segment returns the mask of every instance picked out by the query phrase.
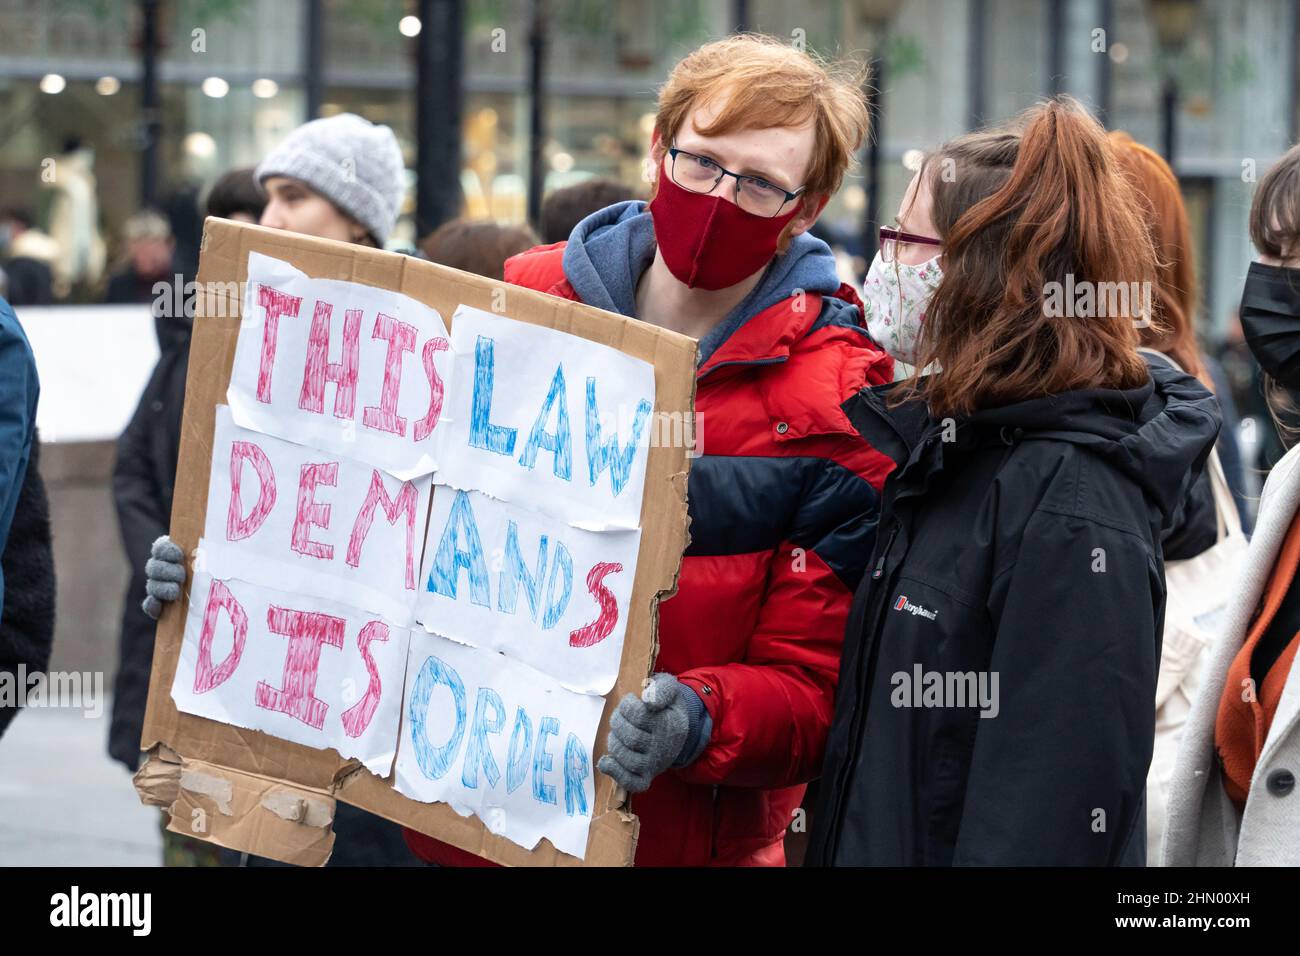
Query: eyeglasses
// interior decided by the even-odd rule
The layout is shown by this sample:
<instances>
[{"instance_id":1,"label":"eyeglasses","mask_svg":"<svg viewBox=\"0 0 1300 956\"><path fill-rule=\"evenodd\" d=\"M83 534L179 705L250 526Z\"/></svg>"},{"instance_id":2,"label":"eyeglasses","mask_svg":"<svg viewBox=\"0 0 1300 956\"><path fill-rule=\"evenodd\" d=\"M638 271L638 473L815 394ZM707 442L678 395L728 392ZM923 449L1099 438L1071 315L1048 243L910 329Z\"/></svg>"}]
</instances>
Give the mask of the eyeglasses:
<instances>
[{"instance_id":1,"label":"eyeglasses","mask_svg":"<svg viewBox=\"0 0 1300 956\"><path fill-rule=\"evenodd\" d=\"M896 261L898 245L911 243L941 247L943 243L939 239L912 234L888 227L881 227L879 231L879 247L882 260L886 262Z\"/></svg>"},{"instance_id":2,"label":"eyeglasses","mask_svg":"<svg viewBox=\"0 0 1300 956\"><path fill-rule=\"evenodd\" d=\"M770 218L777 216L785 205L803 193L807 187L791 192L758 177L737 174L725 169L709 158L672 147L668 149L671 160L671 173L674 183L695 193L711 193L726 176L736 179L736 203L744 210L758 216Z\"/></svg>"}]
</instances>

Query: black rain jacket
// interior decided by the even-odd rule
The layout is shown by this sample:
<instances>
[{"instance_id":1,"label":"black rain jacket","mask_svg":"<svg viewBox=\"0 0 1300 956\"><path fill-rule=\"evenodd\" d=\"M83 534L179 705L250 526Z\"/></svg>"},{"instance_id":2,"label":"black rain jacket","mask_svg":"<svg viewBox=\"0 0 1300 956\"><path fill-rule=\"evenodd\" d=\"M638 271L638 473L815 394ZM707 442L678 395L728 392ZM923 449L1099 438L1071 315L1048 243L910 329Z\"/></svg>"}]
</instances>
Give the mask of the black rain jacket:
<instances>
[{"instance_id":1,"label":"black rain jacket","mask_svg":"<svg viewBox=\"0 0 1300 956\"><path fill-rule=\"evenodd\" d=\"M836 705L806 863L816 865L1142 865L1145 860L1145 783L1153 746L1154 702L1165 601L1162 537L1179 521L1221 424L1217 401L1197 380L1158 362L1149 364L1149 381L1132 390L1082 390L978 412L966 419L931 420L919 402L887 409L888 385L862 391L844 407L867 441L898 462L885 487L877 544L848 620Z\"/></svg>"}]
</instances>

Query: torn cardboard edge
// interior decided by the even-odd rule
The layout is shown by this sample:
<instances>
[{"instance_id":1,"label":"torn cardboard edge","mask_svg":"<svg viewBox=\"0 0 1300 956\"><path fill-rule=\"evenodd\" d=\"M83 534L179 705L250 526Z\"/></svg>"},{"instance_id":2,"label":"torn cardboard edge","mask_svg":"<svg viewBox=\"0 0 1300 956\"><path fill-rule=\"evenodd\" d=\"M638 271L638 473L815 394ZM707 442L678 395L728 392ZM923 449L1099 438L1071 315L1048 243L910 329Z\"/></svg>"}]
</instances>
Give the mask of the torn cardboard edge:
<instances>
[{"instance_id":1,"label":"torn cardboard edge","mask_svg":"<svg viewBox=\"0 0 1300 956\"><path fill-rule=\"evenodd\" d=\"M166 608L159 621L142 740L150 759L135 778L144 803L157 803L170 795L171 829L237 849L301 865L323 865L333 846L333 833L324 840L315 828L283 818L259 801L271 786L324 799L340 799L492 861L507 865L631 865L640 824L612 779L598 773L586 856L583 861L559 852L544 838L531 852L489 832L477 817L462 818L448 805L415 802L331 750L316 749L177 711L170 696L189 602L188 588L181 600ZM435 308L449 325L457 305L462 304L577 335L651 362L655 369L655 414L693 415L697 345L693 339L578 303L384 251L210 218L205 223L170 536L192 557L204 527L216 405L224 403L238 337L248 254L254 251L285 260L311 277L344 279L398 291ZM651 444L641 516L642 536L619 677L609 694L598 730L593 762L602 756L612 710L625 694L639 692L657 654L658 602L675 594L682 556L689 538L685 487L691 461L686 448ZM167 764L231 779L230 816L221 813L215 796L182 786L182 776ZM201 809L214 821L209 835L196 833L184 815ZM282 809L293 801L276 797L275 805Z\"/></svg>"},{"instance_id":2,"label":"torn cardboard edge","mask_svg":"<svg viewBox=\"0 0 1300 956\"><path fill-rule=\"evenodd\" d=\"M238 852L247 852L302 866L322 866L329 859L335 839L332 826L337 801L331 795L195 760L163 754L158 747L136 774L138 788L142 779L151 784L144 802L165 807L168 831L210 842Z\"/></svg>"}]
</instances>

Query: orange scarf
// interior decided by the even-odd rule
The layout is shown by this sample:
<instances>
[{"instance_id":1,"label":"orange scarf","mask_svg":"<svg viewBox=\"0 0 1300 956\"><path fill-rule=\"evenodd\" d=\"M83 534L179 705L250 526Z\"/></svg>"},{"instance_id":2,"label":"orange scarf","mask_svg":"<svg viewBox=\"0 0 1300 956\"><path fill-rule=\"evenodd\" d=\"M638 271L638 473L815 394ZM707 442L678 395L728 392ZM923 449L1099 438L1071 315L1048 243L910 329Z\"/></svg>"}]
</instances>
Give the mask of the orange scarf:
<instances>
[{"instance_id":1,"label":"orange scarf","mask_svg":"<svg viewBox=\"0 0 1300 956\"><path fill-rule=\"evenodd\" d=\"M1250 676L1252 656L1261 638L1267 630L1293 581L1300 563L1300 515L1296 515L1290 527L1263 594L1260 610L1249 629L1247 639L1229 667L1215 725L1215 746L1220 759L1225 792L1239 808L1244 808L1252 777L1276 711L1300 642L1293 636L1266 674L1260 687L1255 688Z\"/></svg>"}]
</instances>

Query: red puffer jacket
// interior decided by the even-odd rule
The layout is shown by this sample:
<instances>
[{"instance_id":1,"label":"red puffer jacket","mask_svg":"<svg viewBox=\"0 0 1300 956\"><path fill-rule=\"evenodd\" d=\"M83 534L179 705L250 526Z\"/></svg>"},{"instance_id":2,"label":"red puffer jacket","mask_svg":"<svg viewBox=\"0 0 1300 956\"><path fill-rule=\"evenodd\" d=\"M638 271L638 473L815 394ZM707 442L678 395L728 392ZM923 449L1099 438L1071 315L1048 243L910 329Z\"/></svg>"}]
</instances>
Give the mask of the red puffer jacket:
<instances>
[{"instance_id":1,"label":"red puffer jacket","mask_svg":"<svg viewBox=\"0 0 1300 956\"><path fill-rule=\"evenodd\" d=\"M871 343L860 323L861 305L850 286L842 285L826 308L818 294L798 293L754 315L719 346L697 372L697 453L689 475L690 544L683 559L678 594L661 605L657 670L672 673L699 693L713 720L711 740L694 765L662 773L645 793L632 796L632 809L641 819L637 865L784 865L783 839L808 782L819 773L831 718L843 635L851 597L873 547L880 489L893 462L864 442L840 406L862 387L892 380L893 360ZM579 301L562 268L564 242L535 249L506 261L506 281ZM410 830L406 840L421 858L445 865L482 864L480 859Z\"/></svg>"}]
</instances>

